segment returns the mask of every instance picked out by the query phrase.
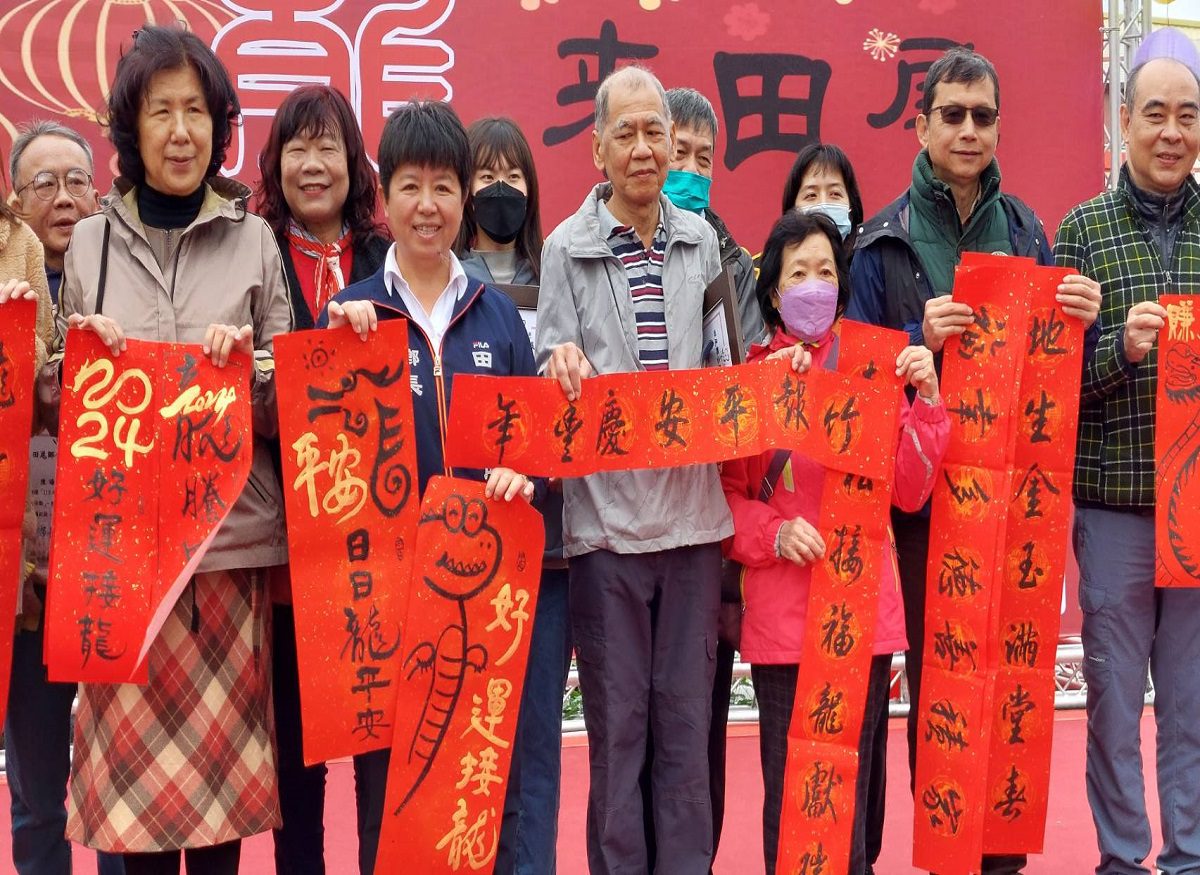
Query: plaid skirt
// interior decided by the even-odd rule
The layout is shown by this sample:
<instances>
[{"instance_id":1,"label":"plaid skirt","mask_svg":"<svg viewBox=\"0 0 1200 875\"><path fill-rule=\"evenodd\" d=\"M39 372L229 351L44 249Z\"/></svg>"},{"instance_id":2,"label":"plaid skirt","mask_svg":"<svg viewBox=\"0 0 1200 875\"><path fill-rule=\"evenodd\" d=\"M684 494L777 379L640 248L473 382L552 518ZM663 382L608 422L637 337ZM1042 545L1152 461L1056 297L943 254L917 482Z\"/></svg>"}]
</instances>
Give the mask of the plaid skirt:
<instances>
[{"instance_id":1,"label":"plaid skirt","mask_svg":"<svg viewBox=\"0 0 1200 875\"><path fill-rule=\"evenodd\" d=\"M255 570L198 573L183 593L149 652L149 685L81 685L70 786L67 838L108 852L152 852L213 845L259 833L280 825L271 707L268 620L270 612L264 609L264 573Z\"/></svg>"}]
</instances>

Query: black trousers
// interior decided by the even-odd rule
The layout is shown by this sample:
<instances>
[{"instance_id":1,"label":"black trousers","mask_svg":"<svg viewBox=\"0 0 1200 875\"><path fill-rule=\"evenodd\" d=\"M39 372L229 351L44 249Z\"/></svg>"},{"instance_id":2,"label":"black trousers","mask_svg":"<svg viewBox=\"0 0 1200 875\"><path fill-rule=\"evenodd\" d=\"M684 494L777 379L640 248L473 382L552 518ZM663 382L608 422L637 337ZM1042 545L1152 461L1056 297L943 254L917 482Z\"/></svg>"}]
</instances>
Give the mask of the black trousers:
<instances>
[{"instance_id":1,"label":"black trousers","mask_svg":"<svg viewBox=\"0 0 1200 875\"><path fill-rule=\"evenodd\" d=\"M787 737L795 698L799 667L795 664L752 664L751 671L759 711L760 753L764 785L763 838L766 875L774 875L776 868L788 746ZM851 875L863 875L867 870L865 846L865 827L867 816L865 796L869 785L880 699L887 699L891 658L888 654L872 657L863 724L859 741L859 769L855 790L855 812L849 871Z\"/></svg>"},{"instance_id":2,"label":"black trousers","mask_svg":"<svg viewBox=\"0 0 1200 875\"><path fill-rule=\"evenodd\" d=\"M238 875L241 845L240 839L208 847L150 853L131 853L123 854L126 875L180 875L181 856L188 875Z\"/></svg>"}]
</instances>

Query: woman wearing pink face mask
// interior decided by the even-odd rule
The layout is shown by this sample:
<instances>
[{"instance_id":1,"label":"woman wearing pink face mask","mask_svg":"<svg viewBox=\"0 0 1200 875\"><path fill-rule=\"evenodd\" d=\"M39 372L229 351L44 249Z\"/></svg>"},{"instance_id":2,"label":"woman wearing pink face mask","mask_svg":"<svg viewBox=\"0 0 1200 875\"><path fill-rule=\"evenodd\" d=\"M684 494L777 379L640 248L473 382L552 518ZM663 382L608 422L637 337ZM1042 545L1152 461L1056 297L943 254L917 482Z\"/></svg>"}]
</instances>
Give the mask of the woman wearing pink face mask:
<instances>
[{"instance_id":1,"label":"woman wearing pink face mask","mask_svg":"<svg viewBox=\"0 0 1200 875\"><path fill-rule=\"evenodd\" d=\"M723 463L723 487L734 519L735 533L726 546L727 556L744 564L741 656L750 662L760 717L760 749L765 790L763 818L764 856L768 875L775 873L787 741L803 640L812 563L819 561L827 548L817 530L824 476L821 465L797 453L781 450ZM752 347L749 361L782 357L795 358L798 343L810 350L813 367L835 367L837 342L834 328L849 300L847 268L840 233L828 216L792 211L778 219L765 246L756 292L765 322L773 333L767 345ZM930 495L948 441L949 425L940 397L932 356L925 347L906 347L897 358L896 370L917 393L911 404L904 402L896 442L896 463L892 502L903 509L918 509ZM864 723L859 743L859 764L850 874L863 875L869 871L865 848L865 802L875 730L888 695L890 654L906 647L903 611L893 555L881 562L879 606Z\"/></svg>"}]
</instances>

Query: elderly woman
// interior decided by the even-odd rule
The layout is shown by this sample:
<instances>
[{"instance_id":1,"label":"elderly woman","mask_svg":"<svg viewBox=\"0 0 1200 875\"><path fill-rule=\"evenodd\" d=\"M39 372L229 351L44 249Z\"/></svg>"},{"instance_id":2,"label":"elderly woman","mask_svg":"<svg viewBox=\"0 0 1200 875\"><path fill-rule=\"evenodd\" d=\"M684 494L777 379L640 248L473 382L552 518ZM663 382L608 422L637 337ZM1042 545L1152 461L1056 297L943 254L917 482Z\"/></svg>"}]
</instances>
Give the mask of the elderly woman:
<instances>
[{"instance_id":1,"label":"elderly woman","mask_svg":"<svg viewBox=\"0 0 1200 875\"><path fill-rule=\"evenodd\" d=\"M261 180L258 192L259 212L272 228L280 248L297 329L311 329L325 304L346 286L372 276L382 267L390 244L375 220L378 203L378 183L350 104L340 92L328 86L316 85L293 90L277 109L259 161ZM294 616L288 567L282 565L271 574L273 695L276 730L281 827L274 832L277 875L325 875L324 855L325 764L305 767L302 755L302 726ZM387 757L384 751L354 756L357 804L360 814L383 803L366 775L372 761ZM360 841L360 857L374 859L372 843Z\"/></svg>"},{"instance_id":2,"label":"elderly woman","mask_svg":"<svg viewBox=\"0 0 1200 875\"><path fill-rule=\"evenodd\" d=\"M764 782L763 837L767 874L775 873L788 735L804 635L812 566L824 555L825 545L817 528L824 480L819 464L797 453L770 451L762 456L725 462L720 476L736 528L727 555L745 565L741 655L749 662L760 713L760 749ZM788 211L775 224L765 245L756 293L765 323L773 333L767 345L752 347L748 360L782 357L795 359L800 346L809 351L814 366L834 367L837 347L835 329L849 298L846 261L838 228L826 215ZM911 405L904 401L897 434L893 503L906 510L918 509L929 496L948 441L949 425L940 397L931 353L924 346L904 348L895 362L896 373L917 392ZM890 654L905 647L904 617L892 555L880 562L879 605L863 726L859 744L859 765L850 867L851 875L867 873L864 821L874 733L888 694Z\"/></svg>"},{"instance_id":3,"label":"elderly woman","mask_svg":"<svg viewBox=\"0 0 1200 875\"><path fill-rule=\"evenodd\" d=\"M287 561L281 495L268 446L274 427L274 380L269 361L273 336L292 327L287 292L275 239L266 222L246 212L247 187L218 176L240 107L228 74L210 49L193 34L172 28L146 26L119 61L108 102L109 130L121 172L100 213L78 223L66 260L58 323L60 337L71 327L92 331L118 356L127 337L200 344L216 366L224 366L233 351L255 356L251 394L255 431L250 479L148 653L149 684L86 684L81 687L69 805L68 837L91 847L124 854L127 874L178 873L182 849L189 874L237 872L241 840L279 823L270 713L270 664L264 596L265 569Z\"/></svg>"}]
</instances>

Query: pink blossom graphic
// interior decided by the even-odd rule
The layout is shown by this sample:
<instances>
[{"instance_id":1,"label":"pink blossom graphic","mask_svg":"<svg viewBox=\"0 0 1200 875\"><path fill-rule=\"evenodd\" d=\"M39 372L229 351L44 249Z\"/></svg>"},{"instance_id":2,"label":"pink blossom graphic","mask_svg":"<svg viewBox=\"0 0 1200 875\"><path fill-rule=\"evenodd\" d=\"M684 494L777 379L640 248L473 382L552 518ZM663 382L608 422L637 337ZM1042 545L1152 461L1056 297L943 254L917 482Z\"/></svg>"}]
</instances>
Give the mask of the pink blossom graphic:
<instances>
[{"instance_id":1,"label":"pink blossom graphic","mask_svg":"<svg viewBox=\"0 0 1200 875\"><path fill-rule=\"evenodd\" d=\"M757 3L751 2L732 6L723 18L728 33L732 36L739 37L748 42L752 41L765 34L770 26L770 15L759 8Z\"/></svg>"}]
</instances>

